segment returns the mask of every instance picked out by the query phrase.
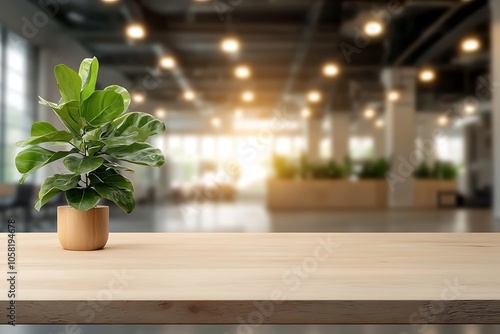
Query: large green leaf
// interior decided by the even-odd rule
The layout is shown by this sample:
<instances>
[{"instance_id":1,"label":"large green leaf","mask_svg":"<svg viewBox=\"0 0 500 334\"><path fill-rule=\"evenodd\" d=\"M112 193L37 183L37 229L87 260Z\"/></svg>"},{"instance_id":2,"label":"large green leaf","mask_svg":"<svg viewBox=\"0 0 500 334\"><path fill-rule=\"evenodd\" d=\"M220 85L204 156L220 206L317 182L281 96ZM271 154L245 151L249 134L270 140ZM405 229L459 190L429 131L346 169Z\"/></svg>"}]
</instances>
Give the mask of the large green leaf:
<instances>
[{"instance_id":1,"label":"large green leaf","mask_svg":"<svg viewBox=\"0 0 500 334\"><path fill-rule=\"evenodd\" d=\"M90 188L74 188L66 191L65 195L69 205L70 205L77 210L86 211L96 206L101 198L101 197L94 189Z\"/></svg>"},{"instance_id":2,"label":"large green leaf","mask_svg":"<svg viewBox=\"0 0 500 334\"><path fill-rule=\"evenodd\" d=\"M109 147L122 146L127 146L139 141L139 138L141 138L141 135L136 131L128 135L113 137L105 138L98 140L107 146Z\"/></svg>"},{"instance_id":3,"label":"large green leaf","mask_svg":"<svg viewBox=\"0 0 500 334\"><path fill-rule=\"evenodd\" d=\"M31 136L35 137L49 134L58 131L53 125L47 122L35 122L32 124L31 131Z\"/></svg>"},{"instance_id":4,"label":"large green leaf","mask_svg":"<svg viewBox=\"0 0 500 334\"><path fill-rule=\"evenodd\" d=\"M33 173L37 170L46 165L61 158L65 157L70 154L77 152L76 148L70 151L64 151L56 152L42 148L37 146L33 146L26 149L22 151L16 156L15 161L16 167L19 172L23 174L19 182L22 184L29 175Z\"/></svg>"},{"instance_id":5,"label":"large green leaf","mask_svg":"<svg viewBox=\"0 0 500 334\"><path fill-rule=\"evenodd\" d=\"M47 202L55 196L62 191L66 191L73 188L77 186L80 179L80 175L70 174L55 174L55 175L48 177L42 184L38 195L38 199L35 203L35 209L39 211Z\"/></svg>"},{"instance_id":6,"label":"large green leaf","mask_svg":"<svg viewBox=\"0 0 500 334\"><path fill-rule=\"evenodd\" d=\"M80 66L79 71L79 75L81 78L82 82L81 97L81 101L84 101L94 92L97 80L99 65L98 61L96 57L92 58L87 58L83 60Z\"/></svg>"},{"instance_id":7,"label":"large green leaf","mask_svg":"<svg viewBox=\"0 0 500 334\"><path fill-rule=\"evenodd\" d=\"M103 183L111 187L130 190L130 191L134 191L134 187L129 179L119 174L113 170L107 170L99 169L99 170L92 172L89 176L92 185L95 183Z\"/></svg>"},{"instance_id":8,"label":"large green leaf","mask_svg":"<svg viewBox=\"0 0 500 334\"><path fill-rule=\"evenodd\" d=\"M88 173L96 169L102 165L105 159L101 157L97 157L89 156L80 158L74 156L70 156L65 158L63 163L67 169L73 173L80 175L83 174Z\"/></svg>"},{"instance_id":9,"label":"large green leaf","mask_svg":"<svg viewBox=\"0 0 500 334\"><path fill-rule=\"evenodd\" d=\"M131 97L128 91L124 88L120 86L116 85L112 85L107 87L103 90L108 91L113 91L121 95L123 99L124 103L124 112L127 110L131 102Z\"/></svg>"},{"instance_id":10,"label":"large green leaf","mask_svg":"<svg viewBox=\"0 0 500 334\"><path fill-rule=\"evenodd\" d=\"M119 171L125 171L134 173L134 170L127 167L111 161L106 161L102 164L106 167L106 170L110 170L111 169L118 172Z\"/></svg>"},{"instance_id":11,"label":"large green leaf","mask_svg":"<svg viewBox=\"0 0 500 334\"><path fill-rule=\"evenodd\" d=\"M79 75L73 70L67 66L63 64L59 64L54 68L54 72L60 93L64 102L73 101L75 100L80 101L80 93L82 86L82 81Z\"/></svg>"},{"instance_id":12,"label":"large green leaf","mask_svg":"<svg viewBox=\"0 0 500 334\"><path fill-rule=\"evenodd\" d=\"M69 142L73 139L73 135L66 131L59 131L49 123L45 122L36 122L32 125L31 132L31 137L23 140L16 143L16 146L21 147L43 143L50 142L56 143L57 142Z\"/></svg>"},{"instance_id":13,"label":"large green leaf","mask_svg":"<svg viewBox=\"0 0 500 334\"><path fill-rule=\"evenodd\" d=\"M86 120L88 124L94 127L99 127L114 120L122 114L124 110L124 104L123 99L120 94L112 91L95 91L88 99L83 102L81 111L82 117Z\"/></svg>"},{"instance_id":14,"label":"large green leaf","mask_svg":"<svg viewBox=\"0 0 500 334\"><path fill-rule=\"evenodd\" d=\"M138 131L141 135L145 134L139 141L145 141L149 137L165 131L165 124L151 115L143 112L131 112L123 115L115 120L110 124L106 134L107 137L113 137L126 135Z\"/></svg>"},{"instance_id":15,"label":"large green leaf","mask_svg":"<svg viewBox=\"0 0 500 334\"><path fill-rule=\"evenodd\" d=\"M108 148L105 153L117 159L122 160L141 165L145 165L155 167L159 167L165 163L165 159L162 153L159 149L153 147L147 143L136 143L126 146L120 146Z\"/></svg>"},{"instance_id":16,"label":"large green leaf","mask_svg":"<svg viewBox=\"0 0 500 334\"><path fill-rule=\"evenodd\" d=\"M113 202L125 212L128 214L134 210L135 206L135 202L133 196L133 192L130 190L117 188L105 183L93 183L92 186L96 191L99 195Z\"/></svg>"},{"instance_id":17,"label":"large green leaf","mask_svg":"<svg viewBox=\"0 0 500 334\"><path fill-rule=\"evenodd\" d=\"M80 104L79 101L69 101L59 105L52 102L47 101L39 96L40 104L50 107L56 113L58 117L65 126L70 131L77 136L80 136L82 126L80 120L80 113L79 108Z\"/></svg>"}]
</instances>

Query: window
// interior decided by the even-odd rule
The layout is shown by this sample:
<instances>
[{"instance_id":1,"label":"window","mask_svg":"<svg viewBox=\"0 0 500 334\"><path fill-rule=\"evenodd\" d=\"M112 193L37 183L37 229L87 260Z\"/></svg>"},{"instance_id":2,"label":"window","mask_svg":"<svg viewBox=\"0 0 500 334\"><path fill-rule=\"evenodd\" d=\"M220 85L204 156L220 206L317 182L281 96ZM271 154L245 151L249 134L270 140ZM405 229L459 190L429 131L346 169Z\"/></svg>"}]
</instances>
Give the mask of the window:
<instances>
[{"instance_id":1,"label":"window","mask_svg":"<svg viewBox=\"0 0 500 334\"><path fill-rule=\"evenodd\" d=\"M16 147L14 143L30 135L30 128L33 121L35 108L33 71L34 55L32 47L23 39L16 35L5 30L0 27L0 131L0 183L13 183L17 182L20 176L15 167L15 156L22 149Z\"/></svg>"}]
</instances>

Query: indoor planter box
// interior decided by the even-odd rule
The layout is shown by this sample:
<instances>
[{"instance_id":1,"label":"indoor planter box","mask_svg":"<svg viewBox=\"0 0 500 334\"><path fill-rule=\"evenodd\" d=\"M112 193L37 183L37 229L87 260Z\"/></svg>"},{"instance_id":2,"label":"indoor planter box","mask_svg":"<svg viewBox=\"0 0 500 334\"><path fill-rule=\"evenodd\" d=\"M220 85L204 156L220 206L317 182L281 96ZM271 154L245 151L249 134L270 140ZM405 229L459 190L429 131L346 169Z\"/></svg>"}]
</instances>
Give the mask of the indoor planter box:
<instances>
[{"instance_id":1,"label":"indoor planter box","mask_svg":"<svg viewBox=\"0 0 500 334\"><path fill-rule=\"evenodd\" d=\"M457 188L456 180L430 179L415 179L414 184L414 207L424 209L433 209L438 208L438 194L441 192L456 192Z\"/></svg>"}]
</instances>

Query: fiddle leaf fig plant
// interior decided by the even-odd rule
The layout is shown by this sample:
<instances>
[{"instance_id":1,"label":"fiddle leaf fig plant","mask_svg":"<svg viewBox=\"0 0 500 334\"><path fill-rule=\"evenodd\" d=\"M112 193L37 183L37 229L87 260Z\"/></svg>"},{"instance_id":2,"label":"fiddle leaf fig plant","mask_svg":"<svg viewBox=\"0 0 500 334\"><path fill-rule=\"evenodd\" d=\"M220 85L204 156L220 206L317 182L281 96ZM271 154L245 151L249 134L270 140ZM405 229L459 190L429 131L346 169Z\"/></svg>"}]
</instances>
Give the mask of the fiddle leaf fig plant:
<instances>
[{"instance_id":1,"label":"fiddle leaf fig plant","mask_svg":"<svg viewBox=\"0 0 500 334\"><path fill-rule=\"evenodd\" d=\"M40 104L51 108L67 130L59 130L48 122L36 122L32 125L30 137L17 143L18 147L27 147L16 156L15 163L22 176L19 182L23 183L28 176L49 163L61 159L68 172L64 174L56 174L47 178L41 186L35 206L38 211L52 198L63 191L69 205L76 209L85 211L95 207L102 198L110 200L128 214L136 208L133 195L134 188L130 180L121 173L134 171L119 162L121 161L158 168L166 162L161 151L146 142L148 138L165 131L165 124L149 114L140 112L127 112L131 100L130 95L125 88L115 85L99 90L95 90L99 65L96 57L82 60L78 73L65 65L61 64L55 67L54 72L61 98L58 103L50 102L40 97ZM54 151L38 145L68 145L68 150Z\"/></svg>"}]
</instances>

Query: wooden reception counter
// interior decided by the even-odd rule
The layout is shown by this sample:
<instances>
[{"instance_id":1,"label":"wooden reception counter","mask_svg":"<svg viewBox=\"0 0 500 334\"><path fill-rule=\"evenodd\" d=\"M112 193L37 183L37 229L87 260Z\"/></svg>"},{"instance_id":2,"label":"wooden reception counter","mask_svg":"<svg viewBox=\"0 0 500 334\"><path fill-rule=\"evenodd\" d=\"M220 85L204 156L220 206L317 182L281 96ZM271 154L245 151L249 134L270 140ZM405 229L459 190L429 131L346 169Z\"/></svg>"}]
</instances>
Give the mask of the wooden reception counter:
<instances>
[{"instance_id":1,"label":"wooden reception counter","mask_svg":"<svg viewBox=\"0 0 500 334\"><path fill-rule=\"evenodd\" d=\"M100 251L86 252L66 251L60 248L55 233L34 233L16 235L15 299L10 298L5 290L10 288L3 279L0 306L2 313L15 301L15 319L18 324L139 324L238 324L252 326L260 324L391 324L500 323L500 234L359 234L241 234L225 233L211 234L119 233L111 234L106 248ZM6 234L0 234L0 256L8 279ZM5 324L9 321L7 317L2 317Z\"/></svg>"}]
</instances>

